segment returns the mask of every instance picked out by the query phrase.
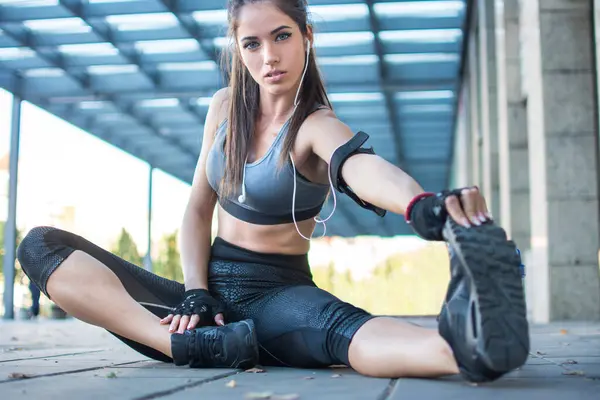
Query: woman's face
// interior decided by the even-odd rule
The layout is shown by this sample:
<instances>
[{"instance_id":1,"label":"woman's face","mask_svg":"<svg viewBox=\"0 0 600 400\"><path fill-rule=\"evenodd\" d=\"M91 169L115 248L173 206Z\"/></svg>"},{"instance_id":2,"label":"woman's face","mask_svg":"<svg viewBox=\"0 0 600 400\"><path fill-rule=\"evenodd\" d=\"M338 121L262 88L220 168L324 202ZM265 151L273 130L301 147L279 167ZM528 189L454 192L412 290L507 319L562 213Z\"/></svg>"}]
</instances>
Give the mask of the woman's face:
<instances>
[{"instance_id":1,"label":"woman's face","mask_svg":"<svg viewBox=\"0 0 600 400\"><path fill-rule=\"evenodd\" d=\"M254 80L270 94L282 94L294 89L300 78L304 68L306 54L305 40L297 24L292 19L269 2L261 2L243 6L238 16L237 43L239 47L242 60Z\"/></svg>"}]
</instances>

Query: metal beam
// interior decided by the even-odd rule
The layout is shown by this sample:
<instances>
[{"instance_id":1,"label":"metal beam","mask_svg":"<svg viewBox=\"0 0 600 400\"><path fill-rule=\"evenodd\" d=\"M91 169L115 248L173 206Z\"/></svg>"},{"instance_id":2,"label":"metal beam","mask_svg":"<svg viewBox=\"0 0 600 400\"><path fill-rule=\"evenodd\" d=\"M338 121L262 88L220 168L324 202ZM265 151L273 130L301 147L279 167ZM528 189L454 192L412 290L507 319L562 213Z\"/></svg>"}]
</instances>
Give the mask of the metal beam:
<instances>
[{"instance_id":1,"label":"metal beam","mask_svg":"<svg viewBox=\"0 0 600 400\"><path fill-rule=\"evenodd\" d=\"M205 54L218 65L219 64L217 51L214 46L208 47L202 39L198 25L192 25L188 23L186 19L182 18L178 8L179 2L175 0L159 0L167 9L170 12L174 15L180 25L187 34L192 38L197 41L200 47Z\"/></svg>"},{"instance_id":2,"label":"metal beam","mask_svg":"<svg viewBox=\"0 0 600 400\"><path fill-rule=\"evenodd\" d=\"M1 17L0 22L18 23L25 19L37 20L50 18L63 19L68 17L64 15L56 15L50 16L39 13L36 13L30 16L26 16L27 8L23 8L19 13L15 12L7 13L9 12L0 13ZM84 14L86 19L97 19L99 20L111 15L126 15L133 13L128 7L122 7L105 12L95 11L90 10L90 5L87 5ZM196 11L211 11L211 9L202 4L197 4L205 2L186 1L181 3L176 1L178 5L178 10L181 15L189 16ZM135 11L135 14L144 15L149 15L161 13L165 11L155 6L154 2L147 1L152 9L141 11ZM222 9L225 0L220 0L213 9ZM332 4L342 3L338 0L329 2ZM414 1L433 1L431 0L411 0ZM308 2L315 6L316 1ZM65 0L60 0L61 4L65 3ZM3 6L8 10L9 6ZM439 0L433 0L434 3ZM351 2L356 4L356 1ZM318 2L322 4L325 2Z\"/></svg>"},{"instance_id":3,"label":"metal beam","mask_svg":"<svg viewBox=\"0 0 600 400\"><path fill-rule=\"evenodd\" d=\"M202 97L211 97L218 90L223 88L219 85L211 86L202 86L191 83L183 87L176 88L160 86L153 90L142 89L138 90L118 89L105 93L99 90L94 90L94 93L71 93L65 94L63 90L60 95L53 96L45 94L40 95L31 90L23 93L24 97L31 98L48 98L55 102L71 102L105 100L109 101L112 99L125 101L129 99L140 100L146 98L169 98L173 97L190 100ZM325 85L330 96L334 93L341 92L369 93L376 92L394 93L399 92L441 90L453 90L456 85L456 80L442 80L433 80L406 82L387 82L382 85L378 83L366 83L352 82ZM24 68L23 72L28 71Z\"/></svg>"},{"instance_id":4,"label":"metal beam","mask_svg":"<svg viewBox=\"0 0 600 400\"><path fill-rule=\"evenodd\" d=\"M19 149L22 102L17 95L13 96L11 127L11 137L9 159L9 179L8 210L7 219L4 229L4 250L5 252L3 261L4 283L4 319L14 319L14 290L16 247L16 216L17 194L18 171Z\"/></svg>"},{"instance_id":5,"label":"metal beam","mask_svg":"<svg viewBox=\"0 0 600 400\"><path fill-rule=\"evenodd\" d=\"M153 179L154 167L151 165L149 165L148 195L148 203L147 207L148 211L147 228L147 251L144 264L145 269L152 272L153 268L151 253L152 255L152 220L153 186Z\"/></svg>"},{"instance_id":6,"label":"metal beam","mask_svg":"<svg viewBox=\"0 0 600 400\"><path fill-rule=\"evenodd\" d=\"M91 92L88 95L95 99L98 96L103 96L103 99L112 103L126 115L127 111L113 94L105 94L99 93L92 88L87 78L71 75L71 78L81 86L83 90ZM195 161L197 157L195 154L172 138L162 135L156 130L154 126L150 125L146 122L138 120L139 124L147 128L156 136L168 143L180 149L184 155L188 156ZM67 73L63 65L62 60L51 57L46 54L37 52L37 57L43 60L52 66L61 69ZM16 36L9 32L5 31L4 35L26 47L30 48L31 50L36 51L35 46L25 44L20 37ZM23 100L32 100L30 98L23 93Z\"/></svg>"},{"instance_id":7,"label":"metal beam","mask_svg":"<svg viewBox=\"0 0 600 400\"><path fill-rule=\"evenodd\" d=\"M374 45L376 54L378 58L379 71L382 87L387 85L388 79L388 72L384 56L383 46L379 36L380 30L379 22L374 9L374 0L365 0L369 13L369 18L371 30L374 35ZM393 132L393 141L397 160L397 164L400 168L404 168L403 161L403 155L401 143L400 130L398 122L398 117L393 96L389 91L383 91L388 112L390 124Z\"/></svg>"},{"instance_id":8,"label":"metal beam","mask_svg":"<svg viewBox=\"0 0 600 400\"><path fill-rule=\"evenodd\" d=\"M119 54L130 64L136 65L139 69L152 83L157 88L161 86L160 78L158 74L154 71L149 70L144 62L140 62L139 55L136 50L132 50L133 55L122 50L119 46L120 44L115 41L112 36L97 28L94 24L89 21L86 21L87 25L91 28L94 34L95 34L105 42L109 43L119 50ZM83 13L82 14L83 3L79 3L77 7L62 0L61 5L74 15L73 16L80 18L85 21ZM194 108L190 106L186 103L184 106L187 111L192 114L199 123L203 124L204 120L195 112Z\"/></svg>"},{"instance_id":9,"label":"metal beam","mask_svg":"<svg viewBox=\"0 0 600 400\"><path fill-rule=\"evenodd\" d=\"M378 61L380 81L380 89L383 93L388 114L389 123L392 129L392 140L394 147L394 152L396 156L396 165L405 170L400 134L401 134L396 107L394 103L394 96L393 92L382 89L387 86L389 76L388 71L384 56L383 46L379 35L380 29L378 20L374 8L374 0L365 0L368 10L370 26L372 32L374 36L374 46ZM381 229L389 234L389 231L383 217L380 222Z\"/></svg>"}]
</instances>

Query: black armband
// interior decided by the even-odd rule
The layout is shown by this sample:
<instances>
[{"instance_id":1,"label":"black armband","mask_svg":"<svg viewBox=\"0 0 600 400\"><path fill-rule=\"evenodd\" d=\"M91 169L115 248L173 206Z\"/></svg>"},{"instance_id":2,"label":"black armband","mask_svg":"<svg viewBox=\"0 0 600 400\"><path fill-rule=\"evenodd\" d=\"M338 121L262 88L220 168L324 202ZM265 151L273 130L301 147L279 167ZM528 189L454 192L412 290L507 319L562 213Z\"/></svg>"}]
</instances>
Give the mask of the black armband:
<instances>
[{"instance_id":1,"label":"black armband","mask_svg":"<svg viewBox=\"0 0 600 400\"><path fill-rule=\"evenodd\" d=\"M341 173L342 168L347 159L356 154L375 154L373 148L363 148L361 147L369 137L365 132L359 131L351 140L337 148L332 156L329 168L329 172L333 185L339 192L347 195L359 205L364 208L372 211L381 217L385 216L386 210L364 201L357 196L347 184L344 180Z\"/></svg>"}]
</instances>

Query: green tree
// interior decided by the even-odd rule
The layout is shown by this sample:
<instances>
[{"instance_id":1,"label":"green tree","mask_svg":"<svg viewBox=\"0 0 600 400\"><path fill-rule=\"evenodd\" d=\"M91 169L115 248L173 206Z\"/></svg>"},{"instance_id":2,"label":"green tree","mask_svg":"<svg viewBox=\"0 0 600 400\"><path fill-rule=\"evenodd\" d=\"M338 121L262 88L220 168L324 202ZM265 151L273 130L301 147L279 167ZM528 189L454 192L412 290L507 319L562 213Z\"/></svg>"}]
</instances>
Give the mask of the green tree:
<instances>
[{"instance_id":1,"label":"green tree","mask_svg":"<svg viewBox=\"0 0 600 400\"><path fill-rule=\"evenodd\" d=\"M178 231L166 235L162 238L159 246L160 252L157 260L154 262L153 269L156 274L163 277L180 282L183 282L183 274L180 255L177 243Z\"/></svg>"},{"instance_id":2,"label":"green tree","mask_svg":"<svg viewBox=\"0 0 600 400\"><path fill-rule=\"evenodd\" d=\"M129 232L124 228L122 228L121 233L117 241L111 250L112 253L122 258L123 259L141 267L143 266L143 260L138 251L137 246Z\"/></svg>"}]
</instances>

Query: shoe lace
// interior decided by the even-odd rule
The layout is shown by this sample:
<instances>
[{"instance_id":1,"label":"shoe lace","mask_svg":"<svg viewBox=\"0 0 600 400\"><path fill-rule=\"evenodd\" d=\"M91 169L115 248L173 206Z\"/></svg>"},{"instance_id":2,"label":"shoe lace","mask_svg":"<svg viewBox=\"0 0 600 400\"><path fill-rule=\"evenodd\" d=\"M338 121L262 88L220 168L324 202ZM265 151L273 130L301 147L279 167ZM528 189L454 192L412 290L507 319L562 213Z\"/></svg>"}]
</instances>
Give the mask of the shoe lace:
<instances>
[{"instance_id":1,"label":"shoe lace","mask_svg":"<svg viewBox=\"0 0 600 400\"><path fill-rule=\"evenodd\" d=\"M189 347L190 351L195 354L190 354L190 358L194 357L195 358L199 357L201 358L200 362L205 365L208 365L223 356L223 339L224 335L216 329L212 329L202 333L201 335L194 335L194 345Z\"/></svg>"}]
</instances>

